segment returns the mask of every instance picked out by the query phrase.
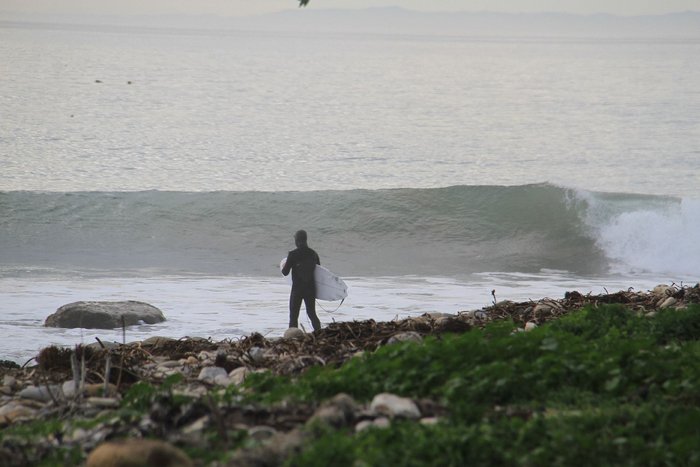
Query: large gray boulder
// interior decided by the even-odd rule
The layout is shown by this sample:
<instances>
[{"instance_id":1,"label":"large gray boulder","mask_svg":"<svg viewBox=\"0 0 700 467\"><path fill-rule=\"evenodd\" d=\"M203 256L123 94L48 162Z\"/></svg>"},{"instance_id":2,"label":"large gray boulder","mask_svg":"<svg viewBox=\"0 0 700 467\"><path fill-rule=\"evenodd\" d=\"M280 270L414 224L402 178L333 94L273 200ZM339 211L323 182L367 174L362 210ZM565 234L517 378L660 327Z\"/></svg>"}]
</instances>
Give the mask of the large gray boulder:
<instances>
[{"instance_id":1,"label":"large gray boulder","mask_svg":"<svg viewBox=\"0 0 700 467\"><path fill-rule=\"evenodd\" d=\"M152 324L166 321L162 311L155 307L146 303L135 301L117 301L113 302L103 301L81 301L62 306L45 320L45 327L110 329L122 327L122 323L127 326L143 323Z\"/></svg>"}]
</instances>

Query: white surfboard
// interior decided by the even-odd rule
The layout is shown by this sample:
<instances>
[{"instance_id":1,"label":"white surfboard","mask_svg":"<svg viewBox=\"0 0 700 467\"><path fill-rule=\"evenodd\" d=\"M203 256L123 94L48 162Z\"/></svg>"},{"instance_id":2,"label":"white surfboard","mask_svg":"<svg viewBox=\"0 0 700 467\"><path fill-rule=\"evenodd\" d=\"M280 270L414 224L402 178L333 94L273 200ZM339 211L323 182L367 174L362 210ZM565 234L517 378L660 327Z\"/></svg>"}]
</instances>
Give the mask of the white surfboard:
<instances>
[{"instance_id":1,"label":"white surfboard","mask_svg":"<svg viewBox=\"0 0 700 467\"><path fill-rule=\"evenodd\" d=\"M335 301L345 299L348 294L348 287L342 279L324 267L317 264L314 271L314 277L316 285L316 298L320 300L331 301ZM292 285L292 276L291 272L286 277L287 282ZM280 262L280 271L285 266L287 257Z\"/></svg>"}]
</instances>

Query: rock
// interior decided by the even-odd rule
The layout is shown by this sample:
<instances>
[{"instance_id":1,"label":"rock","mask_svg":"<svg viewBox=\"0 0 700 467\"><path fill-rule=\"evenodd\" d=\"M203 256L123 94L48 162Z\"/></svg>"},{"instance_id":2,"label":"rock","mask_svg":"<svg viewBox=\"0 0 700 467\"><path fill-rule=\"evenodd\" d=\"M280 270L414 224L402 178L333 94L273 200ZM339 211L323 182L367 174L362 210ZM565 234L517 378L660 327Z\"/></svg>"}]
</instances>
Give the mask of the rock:
<instances>
[{"instance_id":1,"label":"rock","mask_svg":"<svg viewBox=\"0 0 700 467\"><path fill-rule=\"evenodd\" d=\"M91 406L99 408L107 408L114 409L118 408L120 404L118 399L114 398L104 397L87 397L86 402Z\"/></svg>"},{"instance_id":2,"label":"rock","mask_svg":"<svg viewBox=\"0 0 700 467\"><path fill-rule=\"evenodd\" d=\"M250 374L250 370L245 367L234 368L228 375L230 382L238 386L242 385L246 378Z\"/></svg>"},{"instance_id":3,"label":"rock","mask_svg":"<svg viewBox=\"0 0 700 467\"><path fill-rule=\"evenodd\" d=\"M55 399L57 400L63 397L60 387L57 385L53 385L49 386L29 386L21 390L17 395L21 398L38 401L43 403L51 401Z\"/></svg>"},{"instance_id":4,"label":"rock","mask_svg":"<svg viewBox=\"0 0 700 467\"><path fill-rule=\"evenodd\" d=\"M451 316L446 317L442 317L435 319L435 324L434 331L436 332L445 333L449 332L456 333L462 333L467 331L471 328L470 324L462 320L460 320Z\"/></svg>"},{"instance_id":5,"label":"rock","mask_svg":"<svg viewBox=\"0 0 700 467\"><path fill-rule=\"evenodd\" d=\"M248 436L252 439L256 441L261 442L271 438L278 433L274 428L267 426L256 426L248 429Z\"/></svg>"},{"instance_id":6,"label":"rock","mask_svg":"<svg viewBox=\"0 0 700 467\"><path fill-rule=\"evenodd\" d=\"M76 390L75 383L73 380L69 380L64 382L61 387L63 395L67 398L72 398L76 395L77 391Z\"/></svg>"},{"instance_id":7,"label":"rock","mask_svg":"<svg viewBox=\"0 0 700 467\"><path fill-rule=\"evenodd\" d=\"M437 417L427 417L425 418L420 419L420 423L423 425L428 426L433 426L439 423L439 418Z\"/></svg>"},{"instance_id":8,"label":"rock","mask_svg":"<svg viewBox=\"0 0 700 467\"><path fill-rule=\"evenodd\" d=\"M264 362L265 358L264 350L260 347L254 346L249 349L248 353L250 356L252 361L257 364L261 364Z\"/></svg>"},{"instance_id":9,"label":"rock","mask_svg":"<svg viewBox=\"0 0 700 467\"><path fill-rule=\"evenodd\" d=\"M96 301L88 302L81 301L62 306L53 314L47 317L44 325L48 327L72 328L113 329L122 327L122 319L126 326L136 325L142 322L149 324L159 323L165 321L163 313L157 308L142 302L132 301L110 302L100 302Z\"/></svg>"},{"instance_id":10,"label":"rock","mask_svg":"<svg viewBox=\"0 0 700 467\"><path fill-rule=\"evenodd\" d=\"M341 393L334 397L320 406L310 418L308 423L319 422L337 428L341 428L350 424L354 419L357 408L357 404L349 395Z\"/></svg>"},{"instance_id":11,"label":"rock","mask_svg":"<svg viewBox=\"0 0 700 467\"><path fill-rule=\"evenodd\" d=\"M652 291L653 294L661 298L662 297L668 297L672 295L675 291L672 286L661 284L656 286L655 286L653 290Z\"/></svg>"},{"instance_id":12,"label":"rock","mask_svg":"<svg viewBox=\"0 0 700 467\"><path fill-rule=\"evenodd\" d=\"M534 314L543 313L547 313L551 312L555 310L563 310L562 306L557 302L553 300L548 299L544 299L537 304L532 310Z\"/></svg>"},{"instance_id":13,"label":"rock","mask_svg":"<svg viewBox=\"0 0 700 467\"><path fill-rule=\"evenodd\" d=\"M166 360L168 361L161 362L158 366L162 368L177 368L181 366L181 364L179 361L171 360Z\"/></svg>"},{"instance_id":14,"label":"rock","mask_svg":"<svg viewBox=\"0 0 700 467\"><path fill-rule=\"evenodd\" d=\"M181 432L185 435L190 435L199 433L203 432L205 428L209 425L210 420L210 416L206 415L196 420L192 423L182 428Z\"/></svg>"},{"instance_id":15,"label":"rock","mask_svg":"<svg viewBox=\"0 0 700 467\"><path fill-rule=\"evenodd\" d=\"M430 312L425 314L432 319L436 320L442 318L454 318L454 315L448 313L438 312Z\"/></svg>"},{"instance_id":16,"label":"rock","mask_svg":"<svg viewBox=\"0 0 700 467\"><path fill-rule=\"evenodd\" d=\"M225 369L220 367L205 367L199 372L198 380L205 382L205 383L222 385L226 386L230 384L230 379L229 381L228 375Z\"/></svg>"},{"instance_id":17,"label":"rock","mask_svg":"<svg viewBox=\"0 0 700 467\"><path fill-rule=\"evenodd\" d=\"M119 348L122 344L118 342L112 341L101 341L101 343L97 342L92 343L87 345L86 347L96 350L101 350L103 349L110 350Z\"/></svg>"},{"instance_id":18,"label":"rock","mask_svg":"<svg viewBox=\"0 0 700 467\"><path fill-rule=\"evenodd\" d=\"M213 364L216 358L217 353L215 352L208 351L204 350L201 350L197 356L198 361L202 362L204 364Z\"/></svg>"},{"instance_id":19,"label":"rock","mask_svg":"<svg viewBox=\"0 0 700 467\"><path fill-rule=\"evenodd\" d=\"M398 333L392 336L388 339L387 344L393 344L401 342L422 342L423 339L421 335L416 332L410 331Z\"/></svg>"},{"instance_id":20,"label":"rock","mask_svg":"<svg viewBox=\"0 0 700 467\"><path fill-rule=\"evenodd\" d=\"M12 401L0 408L0 425L13 423L14 421L35 418L36 410L26 406L17 401Z\"/></svg>"},{"instance_id":21,"label":"rock","mask_svg":"<svg viewBox=\"0 0 700 467\"><path fill-rule=\"evenodd\" d=\"M530 331L536 328L537 328L537 324L534 322L527 322L525 325L525 331Z\"/></svg>"},{"instance_id":22,"label":"rock","mask_svg":"<svg viewBox=\"0 0 700 467\"><path fill-rule=\"evenodd\" d=\"M285 331L284 336L284 338L289 339L301 339L303 338L305 334L301 329L297 328L289 328Z\"/></svg>"},{"instance_id":23,"label":"rock","mask_svg":"<svg viewBox=\"0 0 700 467\"><path fill-rule=\"evenodd\" d=\"M86 463L86 467L125 467L129 466L160 467L190 467L194 464L183 451L163 441L147 439L129 439L117 442L107 442L97 447L89 456Z\"/></svg>"},{"instance_id":24,"label":"rock","mask_svg":"<svg viewBox=\"0 0 700 467\"><path fill-rule=\"evenodd\" d=\"M159 347L166 345L169 343L176 342L176 339L165 337L158 336L154 336L146 339L142 342L142 346L146 346Z\"/></svg>"},{"instance_id":25,"label":"rock","mask_svg":"<svg viewBox=\"0 0 700 467\"><path fill-rule=\"evenodd\" d=\"M364 420L356 424L355 428L355 432L358 433L373 426L373 420Z\"/></svg>"},{"instance_id":26,"label":"rock","mask_svg":"<svg viewBox=\"0 0 700 467\"><path fill-rule=\"evenodd\" d=\"M669 297L662 301L662 302L659 306L659 308L664 309L669 308L673 306L677 303L677 299L673 297Z\"/></svg>"},{"instance_id":27,"label":"rock","mask_svg":"<svg viewBox=\"0 0 700 467\"><path fill-rule=\"evenodd\" d=\"M419 419L421 414L416 404L411 399L401 397L387 393L383 393L375 396L370 405L370 409L375 412L384 415L397 418Z\"/></svg>"},{"instance_id":28,"label":"rock","mask_svg":"<svg viewBox=\"0 0 700 467\"><path fill-rule=\"evenodd\" d=\"M478 310L473 313L473 318L477 320L483 321L488 319L488 314L485 312L481 310Z\"/></svg>"},{"instance_id":29,"label":"rock","mask_svg":"<svg viewBox=\"0 0 700 467\"><path fill-rule=\"evenodd\" d=\"M11 389L15 389L17 385L17 383L16 378L10 375L4 375L3 378L3 386L5 386Z\"/></svg>"}]
</instances>

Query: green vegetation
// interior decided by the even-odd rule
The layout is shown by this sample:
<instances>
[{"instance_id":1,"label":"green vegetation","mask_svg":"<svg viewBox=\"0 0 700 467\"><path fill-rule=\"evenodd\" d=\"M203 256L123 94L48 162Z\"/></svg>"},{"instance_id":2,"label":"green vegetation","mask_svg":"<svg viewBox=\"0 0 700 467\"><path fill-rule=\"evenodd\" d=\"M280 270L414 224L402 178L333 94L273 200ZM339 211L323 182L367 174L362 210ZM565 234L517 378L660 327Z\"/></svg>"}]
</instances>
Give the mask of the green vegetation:
<instances>
[{"instance_id":1,"label":"green vegetation","mask_svg":"<svg viewBox=\"0 0 700 467\"><path fill-rule=\"evenodd\" d=\"M539 465L692 465L700 461L700 305L683 310L665 310L654 318L638 316L621 306L589 307L527 333L514 332L514 324L501 322L460 335L429 339L424 343L387 346L368 356L351 361L339 369L316 368L295 381L264 374L248 379L252 399L269 403L283 398L304 401L325 399L343 391L364 402L380 391L415 398L429 397L443 403L451 415L442 423L430 427L414 423L397 423L387 430L372 429L357 435L331 431L318 439L288 465L426 465L468 465L472 464Z\"/></svg>"},{"instance_id":2,"label":"green vegetation","mask_svg":"<svg viewBox=\"0 0 700 467\"><path fill-rule=\"evenodd\" d=\"M619 304L585 308L527 332L520 332L512 322L498 322L463 334L429 337L422 343L394 344L353 359L338 368L316 366L297 378L275 376L268 372L251 374L243 387L214 390L201 399L178 395L176 387L185 381L177 374L156 385L143 382L134 384L124 396L121 409L112 414L93 419L32 422L6 428L0 434L6 448L20 453L35 448L31 458L38 465L78 465L86 455L75 445L58 446L49 440L103 423L110 424L115 432L124 435L148 413L154 423L144 436L159 437L206 414L213 418L198 444L182 447L203 465L228 461L237 448L255 443L243 429L232 429L226 420L237 408L252 403L267 406L280 402L317 403L343 392L366 404L378 393L387 392L416 399L428 398L442 405L448 415L432 426L412 421L394 420L388 429L371 428L355 434L353 428L338 430L322 425L314 427L314 437L285 465L294 466L419 466L506 465L510 466L619 465L639 466L700 465L700 304L681 310L663 310L652 318L633 313Z\"/></svg>"}]
</instances>

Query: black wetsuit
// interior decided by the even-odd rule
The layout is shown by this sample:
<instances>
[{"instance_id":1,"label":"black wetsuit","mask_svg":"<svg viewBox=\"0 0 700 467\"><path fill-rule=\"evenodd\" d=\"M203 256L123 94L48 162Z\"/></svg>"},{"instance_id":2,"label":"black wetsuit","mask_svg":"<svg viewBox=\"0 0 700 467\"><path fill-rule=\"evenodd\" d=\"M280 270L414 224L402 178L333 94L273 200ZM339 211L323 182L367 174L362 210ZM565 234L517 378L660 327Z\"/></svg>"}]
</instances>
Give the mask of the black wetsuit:
<instances>
[{"instance_id":1,"label":"black wetsuit","mask_svg":"<svg viewBox=\"0 0 700 467\"><path fill-rule=\"evenodd\" d=\"M286 264L282 270L283 275L287 276L291 269L292 275L292 289L290 295L289 308L290 312L289 327L298 327L298 318L302 301L304 302L307 314L312 323L314 330L318 330L322 327L320 321L316 314L315 308L316 290L314 276L314 272L316 265L320 265L320 260L318 254L312 249L305 245L303 245L288 253Z\"/></svg>"}]
</instances>

